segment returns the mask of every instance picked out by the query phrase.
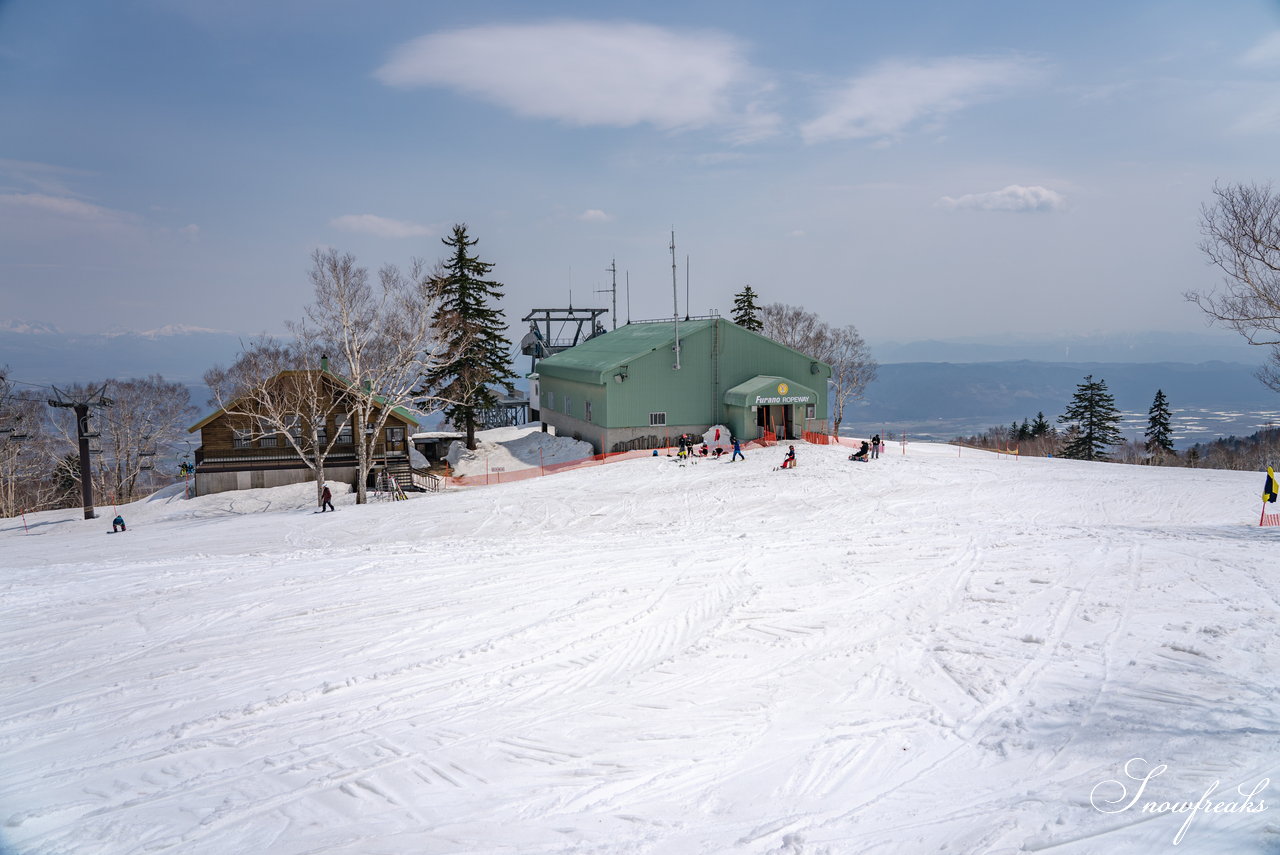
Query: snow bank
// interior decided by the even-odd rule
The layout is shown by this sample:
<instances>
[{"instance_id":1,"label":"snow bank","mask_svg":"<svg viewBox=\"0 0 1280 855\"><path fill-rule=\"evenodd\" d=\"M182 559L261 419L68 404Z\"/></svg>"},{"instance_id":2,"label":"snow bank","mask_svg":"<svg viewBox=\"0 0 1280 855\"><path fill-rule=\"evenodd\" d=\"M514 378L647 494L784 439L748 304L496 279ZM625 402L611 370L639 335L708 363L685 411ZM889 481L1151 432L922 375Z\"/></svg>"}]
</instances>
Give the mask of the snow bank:
<instances>
[{"instance_id":1,"label":"snow bank","mask_svg":"<svg viewBox=\"0 0 1280 855\"><path fill-rule=\"evenodd\" d=\"M484 475L488 472L508 472L579 460L592 456L595 452L590 443L541 431L540 424L506 427L477 432L477 448L473 451L467 450L463 442L451 442L446 458L456 476Z\"/></svg>"},{"instance_id":2,"label":"snow bank","mask_svg":"<svg viewBox=\"0 0 1280 855\"><path fill-rule=\"evenodd\" d=\"M525 481L362 507L339 495L339 513L316 515L309 484L183 500L168 496L122 507L130 531L104 537L105 520L83 521L74 510L0 521L0 751L0 851L29 855L395 853L928 853L1273 853L1276 847L1280 670L1278 528L1258 529L1260 475L1012 458L916 443L864 465L847 462L847 448L798 445L798 469L774 472L781 450L746 449L746 461L639 458ZM1198 800L1217 783L1209 804L1192 814L1158 809Z\"/></svg>"}]
</instances>

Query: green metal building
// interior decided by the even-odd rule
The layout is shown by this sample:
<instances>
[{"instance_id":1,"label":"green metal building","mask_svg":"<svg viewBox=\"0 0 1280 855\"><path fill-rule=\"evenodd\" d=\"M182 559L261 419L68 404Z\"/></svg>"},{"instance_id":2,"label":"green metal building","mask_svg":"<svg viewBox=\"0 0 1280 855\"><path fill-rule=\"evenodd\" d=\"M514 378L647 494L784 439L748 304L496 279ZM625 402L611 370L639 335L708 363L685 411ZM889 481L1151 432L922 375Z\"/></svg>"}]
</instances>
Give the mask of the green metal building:
<instances>
[{"instance_id":1,"label":"green metal building","mask_svg":"<svg viewBox=\"0 0 1280 855\"><path fill-rule=\"evenodd\" d=\"M662 447L683 433L701 433L720 423L745 442L771 430L780 438L798 438L808 419L827 419L829 365L721 318L699 318L678 323L679 351L676 355L677 327L673 320L632 323L541 360L531 378L531 417L553 426L558 434L590 441L599 452Z\"/></svg>"}]
</instances>

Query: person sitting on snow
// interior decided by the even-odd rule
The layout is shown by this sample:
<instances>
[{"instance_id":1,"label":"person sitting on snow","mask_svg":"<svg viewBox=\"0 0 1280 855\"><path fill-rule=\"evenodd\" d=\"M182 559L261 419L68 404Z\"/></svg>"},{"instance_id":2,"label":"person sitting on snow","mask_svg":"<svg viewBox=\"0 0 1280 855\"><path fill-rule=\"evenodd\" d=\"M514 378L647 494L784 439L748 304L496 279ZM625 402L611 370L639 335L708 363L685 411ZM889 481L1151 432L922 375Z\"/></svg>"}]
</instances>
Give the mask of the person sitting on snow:
<instances>
[{"instance_id":1,"label":"person sitting on snow","mask_svg":"<svg viewBox=\"0 0 1280 855\"><path fill-rule=\"evenodd\" d=\"M849 459L854 461L867 462L870 449L869 443L864 440L861 444L859 451L850 455Z\"/></svg>"},{"instance_id":2,"label":"person sitting on snow","mask_svg":"<svg viewBox=\"0 0 1280 855\"><path fill-rule=\"evenodd\" d=\"M709 449L708 445L704 442L700 447L698 452L699 456L706 457L709 453Z\"/></svg>"},{"instance_id":3,"label":"person sitting on snow","mask_svg":"<svg viewBox=\"0 0 1280 855\"><path fill-rule=\"evenodd\" d=\"M125 531L126 529L125 523L121 515L117 515L113 521L113 532Z\"/></svg>"},{"instance_id":4,"label":"person sitting on snow","mask_svg":"<svg viewBox=\"0 0 1280 855\"><path fill-rule=\"evenodd\" d=\"M790 468L795 468L796 464L795 446L790 444L788 452L781 465L781 468L785 469Z\"/></svg>"}]
</instances>

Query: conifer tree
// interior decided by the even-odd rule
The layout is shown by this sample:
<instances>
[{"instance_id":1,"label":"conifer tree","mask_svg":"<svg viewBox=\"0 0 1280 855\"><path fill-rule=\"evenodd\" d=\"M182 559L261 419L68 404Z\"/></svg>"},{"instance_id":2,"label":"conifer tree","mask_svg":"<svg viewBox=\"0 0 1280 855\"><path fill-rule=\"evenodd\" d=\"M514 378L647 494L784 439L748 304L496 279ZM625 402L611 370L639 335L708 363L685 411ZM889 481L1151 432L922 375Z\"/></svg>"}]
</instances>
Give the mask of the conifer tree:
<instances>
[{"instance_id":1,"label":"conifer tree","mask_svg":"<svg viewBox=\"0 0 1280 855\"><path fill-rule=\"evenodd\" d=\"M763 326L760 307L755 302L758 294L747 284L742 291L735 295L732 319L734 323L746 329L756 332L762 332Z\"/></svg>"},{"instance_id":2,"label":"conifer tree","mask_svg":"<svg viewBox=\"0 0 1280 855\"><path fill-rule=\"evenodd\" d=\"M1103 380L1094 381L1092 375L1088 375L1078 387L1074 396L1065 413L1059 417L1059 422L1075 428L1062 451L1063 457L1085 460L1108 460L1107 448L1121 441L1121 436L1118 427L1121 417Z\"/></svg>"},{"instance_id":3,"label":"conifer tree","mask_svg":"<svg viewBox=\"0 0 1280 855\"><path fill-rule=\"evenodd\" d=\"M1038 438L1049 435L1052 431L1052 427L1049 423L1041 410L1030 427L1030 436L1033 438Z\"/></svg>"},{"instance_id":4,"label":"conifer tree","mask_svg":"<svg viewBox=\"0 0 1280 855\"><path fill-rule=\"evenodd\" d=\"M1149 412L1148 424L1145 434L1146 441L1145 445L1147 452L1153 456L1158 462L1166 455L1175 453L1172 440L1171 414L1166 397L1162 390L1158 389Z\"/></svg>"},{"instance_id":5,"label":"conifer tree","mask_svg":"<svg viewBox=\"0 0 1280 855\"><path fill-rule=\"evenodd\" d=\"M515 393L511 381L515 376L510 369L509 356L512 346L504 333L506 326L503 311L495 305L504 295L502 283L484 278L495 266L468 252L478 241L468 237L466 224L458 224L442 242L452 250L432 283L439 303L434 319L438 333L447 343L453 360L426 375L422 391L450 402L442 409L450 423L466 431L466 448L476 449L475 434L479 411L495 406L497 402L492 386L501 386L510 394Z\"/></svg>"}]
</instances>

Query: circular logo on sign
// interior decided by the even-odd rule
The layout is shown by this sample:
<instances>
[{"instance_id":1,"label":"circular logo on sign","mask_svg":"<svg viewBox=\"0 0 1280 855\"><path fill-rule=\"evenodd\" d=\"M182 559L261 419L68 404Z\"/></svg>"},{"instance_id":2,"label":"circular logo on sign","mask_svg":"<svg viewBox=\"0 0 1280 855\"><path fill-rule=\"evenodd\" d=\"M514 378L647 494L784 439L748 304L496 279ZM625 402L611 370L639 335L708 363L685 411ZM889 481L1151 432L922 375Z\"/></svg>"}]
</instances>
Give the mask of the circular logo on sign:
<instances>
[{"instance_id":1,"label":"circular logo on sign","mask_svg":"<svg viewBox=\"0 0 1280 855\"><path fill-rule=\"evenodd\" d=\"M789 388L786 383L780 383L777 388L779 394L784 395L788 394Z\"/></svg>"}]
</instances>

